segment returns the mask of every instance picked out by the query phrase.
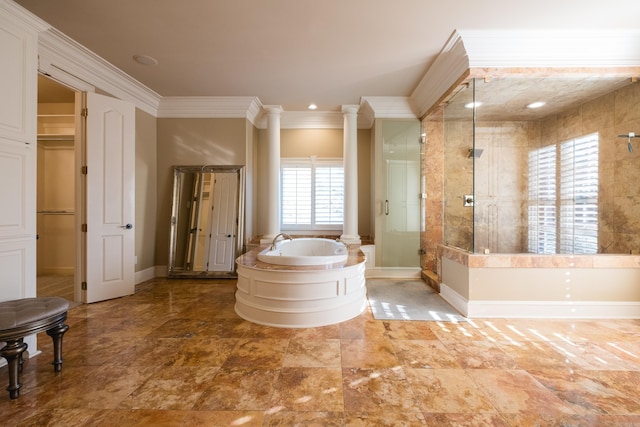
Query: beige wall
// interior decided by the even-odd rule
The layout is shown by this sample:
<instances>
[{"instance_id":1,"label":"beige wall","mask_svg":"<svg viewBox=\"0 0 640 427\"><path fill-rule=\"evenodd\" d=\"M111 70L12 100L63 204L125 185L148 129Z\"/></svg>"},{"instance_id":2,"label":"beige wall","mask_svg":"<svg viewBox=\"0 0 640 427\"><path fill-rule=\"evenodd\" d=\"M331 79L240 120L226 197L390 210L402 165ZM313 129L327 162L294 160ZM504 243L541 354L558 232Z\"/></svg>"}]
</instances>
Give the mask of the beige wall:
<instances>
[{"instance_id":1,"label":"beige wall","mask_svg":"<svg viewBox=\"0 0 640 427\"><path fill-rule=\"evenodd\" d=\"M343 129L282 129L280 133L280 155L284 158L303 158L313 156L321 158L343 158ZM360 129L357 134L358 144L358 232L361 237L370 237L371 212L371 131ZM267 181L266 177L268 133L267 129L260 129L258 133L257 155L258 181L258 188L257 207L266 206L266 191L264 187ZM265 215L257 213L257 235L263 234L267 227Z\"/></svg>"},{"instance_id":2,"label":"beige wall","mask_svg":"<svg viewBox=\"0 0 640 427\"><path fill-rule=\"evenodd\" d=\"M141 271L156 266L156 246L157 224L156 210L158 189L157 182L157 156L156 143L157 139L156 118L136 108L135 177L135 253L137 257L136 271Z\"/></svg>"},{"instance_id":3,"label":"beige wall","mask_svg":"<svg viewBox=\"0 0 640 427\"><path fill-rule=\"evenodd\" d=\"M373 219L373 208L372 204L373 196L373 181L372 172L373 142L372 131L368 129L359 129L357 138L358 142L358 233L362 239L369 239L373 241L374 228Z\"/></svg>"},{"instance_id":4,"label":"beige wall","mask_svg":"<svg viewBox=\"0 0 640 427\"><path fill-rule=\"evenodd\" d=\"M245 203L245 245L255 240L257 234L259 213L257 209L258 205L258 169L257 164L258 130L251 122L247 121L246 125L247 141L246 140L247 152L245 174L245 188L246 192Z\"/></svg>"},{"instance_id":5,"label":"beige wall","mask_svg":"<svg viewBox=\"0 0 640 427\"><path fill-rule=\"evenodd\" d=\"M172 165L245 165L247 132L246 119L219 119L197 118L185 119L173 118L157 119L157 204L156 219L157 223L156 252L155 260L157 265L167 265L171 205L172 195Z\"/></svg>"}]
</instances>

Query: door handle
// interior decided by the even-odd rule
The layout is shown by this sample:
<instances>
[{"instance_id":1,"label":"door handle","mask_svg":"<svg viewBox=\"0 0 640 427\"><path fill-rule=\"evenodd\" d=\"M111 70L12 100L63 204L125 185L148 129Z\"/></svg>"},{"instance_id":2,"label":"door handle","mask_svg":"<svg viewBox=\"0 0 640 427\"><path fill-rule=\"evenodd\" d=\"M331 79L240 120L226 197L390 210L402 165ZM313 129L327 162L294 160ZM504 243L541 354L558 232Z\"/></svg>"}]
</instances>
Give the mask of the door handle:
<instances>
[{"instance_id":1,"label":"door handle","mask_svg":"<svg viewBox=\"0 0 640 427\"><path fill-rule=\"evenodd\" d=\"M385 200L385 215L389 215L389 201L387 200Z\"/></svg>"},{"instance_id":2,"label":"door handle","mask_svg":"<svg viewBox=\"0 0 640 427\"><path fill-rule=\"evenodd\" d=\"M122 226L119 226L124 229L132 229L133 227L134 226L130 223L127 224Z\"/></svg>"}]
</instances>

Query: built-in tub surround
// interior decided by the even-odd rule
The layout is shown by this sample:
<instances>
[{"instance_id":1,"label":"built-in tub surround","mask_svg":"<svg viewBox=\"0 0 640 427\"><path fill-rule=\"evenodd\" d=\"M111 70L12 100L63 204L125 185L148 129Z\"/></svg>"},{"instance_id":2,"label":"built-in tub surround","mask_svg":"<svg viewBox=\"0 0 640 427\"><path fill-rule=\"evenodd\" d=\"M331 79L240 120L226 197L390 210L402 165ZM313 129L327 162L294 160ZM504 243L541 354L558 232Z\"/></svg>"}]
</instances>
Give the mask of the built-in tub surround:
<instances>
[{"instance_id":1,"label":"built-in tub surround","mask_svg":"<svg viewBox=\"0 0 640 427\"><path fill-rule=\"evenodd\" d=\"M365 255L358 246L350 246L346 260L341 262L317 265L281 265L260 261L258 255L269 247L261 246L238 257L236 261L238 274L235 311L240 317L252 322L269 326L293 328L314 327L323 326L342 322L358 316L366 307Z\"/></svg>"},{"instance_id":2,"label":"built-in tub surround","mask_svg":"<svg viewBox=\"0 0 640 427\"><path fill-rule=\"evenodd\" d=\"M514 318L640 318L640 255L549 255L527 254L473 254L460 249L441 245L438 249L438 272L441 296L467 317L474 318L500 317Z\"/></svg>"}]
</instances>

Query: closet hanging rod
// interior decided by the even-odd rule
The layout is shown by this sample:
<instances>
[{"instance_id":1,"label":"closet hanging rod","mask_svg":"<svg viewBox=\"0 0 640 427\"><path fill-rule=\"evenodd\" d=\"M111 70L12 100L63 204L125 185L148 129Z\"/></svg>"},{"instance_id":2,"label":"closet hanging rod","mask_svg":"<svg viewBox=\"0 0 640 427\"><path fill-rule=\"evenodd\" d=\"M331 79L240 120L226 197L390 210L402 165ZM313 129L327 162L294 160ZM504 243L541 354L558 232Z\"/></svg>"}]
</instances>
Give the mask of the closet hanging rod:
<instances>
[{"instance_id":1,"label":"closet hanging rod","mask_svg":"<svg viewBox=\"0 0 640 427\"><path fill-rule=\"evenodd\" d=\"M43 210L42 211L38 211L36 212L40 214L57 215L72 215L76 213L74 211L58 210Z\"/></svg>"}]
</instances>

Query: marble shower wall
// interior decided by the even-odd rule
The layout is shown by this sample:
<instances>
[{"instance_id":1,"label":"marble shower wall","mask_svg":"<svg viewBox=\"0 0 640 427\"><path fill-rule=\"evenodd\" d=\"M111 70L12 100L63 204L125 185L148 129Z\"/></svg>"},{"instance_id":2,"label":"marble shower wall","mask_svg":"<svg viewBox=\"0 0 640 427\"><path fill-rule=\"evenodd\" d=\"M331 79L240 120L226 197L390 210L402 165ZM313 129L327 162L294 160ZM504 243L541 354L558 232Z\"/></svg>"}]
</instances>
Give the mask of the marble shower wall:
<instances>
[{"instance_id":1,"label":"marble shower wall","mask_svg":"<svg viewBox=\"0 0 640 427\"><path fill-rule=\"evenodd\" d=\"M528 122L486 122L480 121L476 123L475 136L476 149L483 149L482 155L474 160L474 194L475 198L474 209L475 226L473 236L475 253L483 253L487 250L492 253L519 253L527 251L527 159L529 126Z\"/></svg>"},{"instance_id":2,"label":"marble shower wall","mask_svg":"<svg viewBox=\"0 0 640 427\"><path fill-rule=\"evenodd\" d=\"M422 122L426 138L422 151L421 172L422 187L427 196L423 206L423 211L421 239L421 247L425 251L421 258L421 269L437 272L437 248L443 241L443 208L444 204L443 185L443 175L444 159L443 152L444 144L443 139L444 135L443 128L443 108L439 109Z\"/></svg>"},{"instance_id":3,"label":"marble shower wall","mask_svg":"<svg viewBox=\"0 0 640 427\"><path fill-rule=\"evenodd\" d=\"M599 132L599 218L598 231L599 252L621 254L640 253L640 139L631 140L635 150L631 153L627 150L627 138L621 138L617 135L633 132L640 135L640 83L635 83L618 90L585 103L574 109L547 118L539 122L539 140L534 137L537 129L533 128L530 143L532 147L557 143L595 132Z\"/></svg>"},{"instance_id":4,"label":"marble shower wall","mask_svg":"<svg viewBox=\"0 0 640 427\"><path fill-rule=\"evenodd\" d=\"M469 251L473 251L473 207L464 205L464 195L473 195L473 159L468 157L468 152L473 146L473 122L469 120L447 120L445 110L443 155L444 159L443 175L443 187L444 245L452 246Z\"/></svg>"},{"instance_id":5,"label":"marble shower wall","mask_svg":"<svg viewBox=\"0 0 640 427\"><path fill-rule=\"evenodd\" d=\"M556 144L595 132L600 134L599 164L599 253L640 253L640 138L633 140L634 152L627 151L627 139L617 135L633 132L640 135L640 84L636 83L582 104L576 108L552 115L538 121L483 121L479 110L475 130L475 148L483 149L482 156L472 159L467 157L468 151L473 145L473 130L471 120L447 121L445 111L443 143L443 195L442 199L443 225L443 244L483 254L486 248L493 253L527 253L527 156L529 150L552 144ZM463 197L467 194L475 194L475 207L464 207ZM427 132L427 148L436 139L434 134Z\"/></svg>"}]
</instances>

